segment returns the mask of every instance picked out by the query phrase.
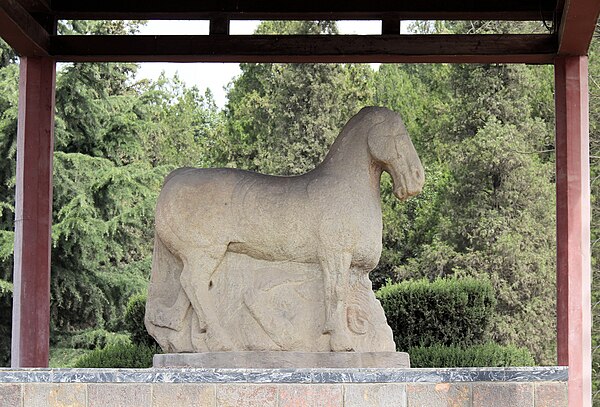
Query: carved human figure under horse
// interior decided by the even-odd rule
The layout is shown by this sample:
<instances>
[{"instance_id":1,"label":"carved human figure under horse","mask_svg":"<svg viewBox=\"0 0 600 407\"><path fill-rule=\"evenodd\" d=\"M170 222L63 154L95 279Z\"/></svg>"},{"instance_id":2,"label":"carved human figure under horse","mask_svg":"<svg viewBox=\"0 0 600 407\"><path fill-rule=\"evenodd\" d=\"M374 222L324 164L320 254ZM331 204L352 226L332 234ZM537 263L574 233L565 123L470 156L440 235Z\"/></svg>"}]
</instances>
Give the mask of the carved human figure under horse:
<instances>
[{"instance_id":1,"label":"carved human figure under horse","mask_svg":"<svg viewBox=\"0 0 600 407\"><path fill-rule=\"evenodd\" d=\"M286 177L265 175L236 169L202 169L184 168L173 171L166 179L158 200L156 211L155 249L145 324L152 335L156 327L181 331L184 320L189 321L188 312L195 312L191 341L195 351L245 350L236 342L235 335L222 328L211 292L219 266L227 253L235 253L270 262L315 263L321 270L324 301L322 332L329 335L330 351L351 351L355 348L348 330L349 318L347 303L350 272L368 274L379 263L382 247L382 216L380 200L380 178L382 171L388 172L393 180L395 196L402 200L420 192L424 182L423 167L399 115L385 108L368 107L363 109L346 124L322 163L313 170L303 175ZM175 279L183 289L176 293L167 305L152 301L152 295L159 292L162 284ZM170 264L168 271L160 265Z\"/></svg>"}]
</instances>

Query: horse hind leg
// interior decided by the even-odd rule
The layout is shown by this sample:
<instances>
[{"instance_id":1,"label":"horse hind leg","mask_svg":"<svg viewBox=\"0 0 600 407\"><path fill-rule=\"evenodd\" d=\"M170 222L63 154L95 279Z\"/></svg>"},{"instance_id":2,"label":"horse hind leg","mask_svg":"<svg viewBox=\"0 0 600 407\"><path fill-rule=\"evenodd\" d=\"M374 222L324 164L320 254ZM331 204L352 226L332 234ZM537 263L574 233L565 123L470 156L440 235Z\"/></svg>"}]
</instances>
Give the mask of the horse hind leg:
<instances>
[{"instance_id":1,"label":"horse hind leg","mask_svg":"<svg viewBox=\"0 0 600 407\"><path fill-rule=\"evenodd\" d=\"M180 278L181 284L192 305L200 324L200 329L205 331L205 344L195 344L194 348L203 349L207 348L211 351L227 351L236 349L235 344L222 329L214 304L211 299L209 291L212 285L212 277L222 261L227 249L227 245L196 248L193 253L188 253L183 260L184 266ZM194 335L194 337L201 337L201 335Z\"/></svg>"}]
</instances>

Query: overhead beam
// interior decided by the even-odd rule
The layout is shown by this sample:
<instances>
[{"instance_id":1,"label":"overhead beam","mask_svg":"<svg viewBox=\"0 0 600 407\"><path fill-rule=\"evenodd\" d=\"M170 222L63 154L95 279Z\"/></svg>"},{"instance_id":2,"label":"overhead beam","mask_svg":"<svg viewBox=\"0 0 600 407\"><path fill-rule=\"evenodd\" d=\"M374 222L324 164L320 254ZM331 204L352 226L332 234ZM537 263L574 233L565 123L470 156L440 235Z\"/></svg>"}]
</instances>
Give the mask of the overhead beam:
<instances>
[{"instance_id":1,"label":"overhead beam","mask_svg":"<svg viewBox=\"0 0 600 407\"><path fill-rule=\"evenodd\" d=\"M458 19L529 20L552 19L555 0L492 0L480 1L446 0L413 1L377 0L368 1L356 0L339 1L307 0L263 0L259 1L249 0L175 0L171 1L155 0L136 1L132 0L52 0L52 7L59 18L84 19L210 19L220 14L227 19L337 19L379 19L398 18L407 20L420 19Z\"/></svg>"},{"instance_id":2,"label":"overhead beam","mask_svg":"<svg viewBox=\"0 0 600 407\"><path fill-rule=\"evenodd\" d=\"M23 7L17 0L0 0L0 36L21 56L48 56L49 34Z\"/></svg>"},{"instance_id":3,"label":"overhead beam","mask_svg":"<svg viewBox=\"0 0 600 407\"><path fill-rule=\"evenodd\" d=\"M559 41L559 48L558 52L560 56L579 55L587 55L589 46L591 41L600 12L600 1L596 0L565 0L560 24L558 33Z\"/></svg>"},{"instance_id":4,"label":"overhead beam","mask_svg":"<svg viewBox=\"0 0 600 407\"><path fill-rule=\"evenodd\" d=\"M49 0L17 0L23 7L26 10L30 13L39 13L52 14L52 9L51 9Z\"/></svg>"},{"instance_id":5,"label":"overhead beam","mask_svg":"<svg viewBox=\"0 0 600 407\"><path fill-rule=\"evenodd\" d=\"M556 37L551 35L316 35L271 35L233 36L224 35L220 36L52 36L50 51L59 61L122 61L143 62L147 61L182 62L387 62L410 62L537 63L552 63L556 50Z\"/></svg>"}]
</instances>

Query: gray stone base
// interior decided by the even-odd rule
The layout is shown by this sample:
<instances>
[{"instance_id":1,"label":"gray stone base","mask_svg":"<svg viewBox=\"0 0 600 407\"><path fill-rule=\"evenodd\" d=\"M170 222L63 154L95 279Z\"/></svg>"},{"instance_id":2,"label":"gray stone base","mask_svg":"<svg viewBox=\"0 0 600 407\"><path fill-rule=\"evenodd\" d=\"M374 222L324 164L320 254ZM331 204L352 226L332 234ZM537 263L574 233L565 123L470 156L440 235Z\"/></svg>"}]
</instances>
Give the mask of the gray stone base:
<instances>
[{"instance_id":1,"label":"gray stone base","mask_svg":"<svg viewBox=\"0 0 600 407\"><path fill-rule=\"evenodd\" d=\"M410 368L409 353L401 352L311 352L269 351L271 352L217 352L195 353L163 354L156 354L153 359L153 368L178 367L207 368L207 369L220 368L232 369L241 368L275 369L280 368Z\"/></svg>"}]
</instances>

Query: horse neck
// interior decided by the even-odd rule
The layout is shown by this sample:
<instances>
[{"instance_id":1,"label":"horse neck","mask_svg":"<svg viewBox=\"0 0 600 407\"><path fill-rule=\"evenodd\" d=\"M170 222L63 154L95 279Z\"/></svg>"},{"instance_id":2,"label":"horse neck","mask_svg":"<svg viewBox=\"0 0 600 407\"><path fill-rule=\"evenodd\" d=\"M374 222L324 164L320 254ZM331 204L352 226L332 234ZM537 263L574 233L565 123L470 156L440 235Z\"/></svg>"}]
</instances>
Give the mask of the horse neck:
<instances>
[{"instance_id":1,"label":"horse neck","mask_svg":"<svg viewBox=\"0 0 600 407\"><path fill-rule=\"evenodd\" d=\"M366 132L349 131L344 130L336 140L330 149L326 157L317 169L335 177L341 181L346 180L350 182L356 183L368 180L369 184L378 188L381 174L381 167L374 162L369 152L367 141Z\"/></svg>"}]
</instances>

